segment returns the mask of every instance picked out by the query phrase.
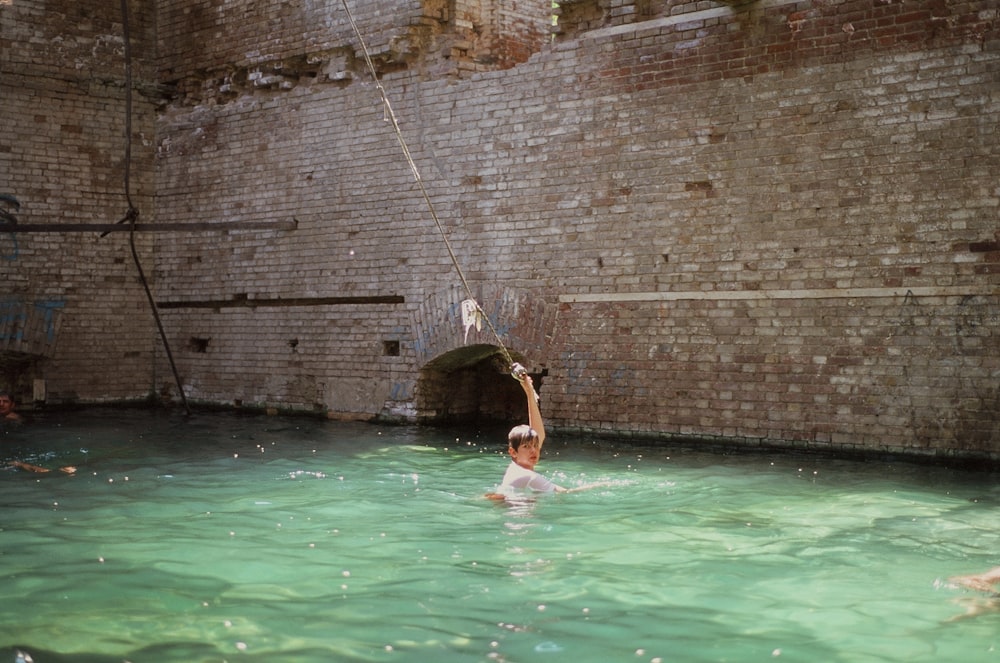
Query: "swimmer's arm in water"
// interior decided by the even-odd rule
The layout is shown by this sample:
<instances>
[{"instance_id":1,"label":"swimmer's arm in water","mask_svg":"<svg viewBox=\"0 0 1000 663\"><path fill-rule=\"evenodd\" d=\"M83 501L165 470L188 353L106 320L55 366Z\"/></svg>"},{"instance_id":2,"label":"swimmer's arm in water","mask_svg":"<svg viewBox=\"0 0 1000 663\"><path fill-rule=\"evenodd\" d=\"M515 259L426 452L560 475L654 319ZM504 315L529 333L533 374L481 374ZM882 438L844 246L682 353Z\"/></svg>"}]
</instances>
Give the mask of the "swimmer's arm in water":
<instances>
[{"instance_id":1,"label":"swimmer's arm in water","mask_svg":"<svg viewBox=\"0 0 1000 663\"><path fill-rule=\"evenodd\" d=\"M556 487L556 492L561 493L571 493L580 492L596 488L613 486L613 482L609 481L601 481L570 488L566 488L559 486Z\"/></svg>"},{"instance_id":2,"label":"swimmer's arm in water","mask_svg":"<svg viewBox=\"0 0 1000 663\"><path fill-rule=\"evenodd\" d=\"M20 461L12 461L10 464L15 467L36 473L48 473L52 470ZM60 467L58 471L71 475L76 473L76 467L70 466Z\"/></svg>"},{"instance_id":3,"label":"swimmer's arm in water","mask_svg":"<svg viewBox=\"0 0 1000 663\"><path fill-rule=\"evenodd\" d=\"M1000 566L980 574L952 577L950 581L968 588L980 591L989 592L995 591L994 585L1000 582Z\"/></svg>"}]
</instances>

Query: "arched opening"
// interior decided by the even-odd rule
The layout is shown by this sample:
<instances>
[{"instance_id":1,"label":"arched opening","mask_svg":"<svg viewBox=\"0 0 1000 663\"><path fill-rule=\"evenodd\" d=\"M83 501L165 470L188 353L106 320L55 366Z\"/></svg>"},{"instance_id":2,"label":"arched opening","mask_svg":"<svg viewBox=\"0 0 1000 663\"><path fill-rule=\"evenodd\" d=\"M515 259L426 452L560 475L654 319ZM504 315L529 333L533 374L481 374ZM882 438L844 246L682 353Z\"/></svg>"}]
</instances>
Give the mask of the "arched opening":
<instances>
[{"instance_id":1,"label":"arched opening","mask_svg":"<svg viewBox=\"0 0 1000 663\"><path fill-rule=\"evenodd\" d=\"M526 417L525 397L522 388L510 375L510 367L501 349L495 345L479 344L456 349L439 356L426 364L421 371L416 391L417 421L424 424L456 424L509 423ZM546 370L531 374L536 390L540 391ZM520 362L523 358L512 352L513 359Z\"/></svg>"},{"instance_id":2,"label":"arched opening","mask_svg":"<svg viewBox=\"0 0 1000 663\"><path fill-rule=\"evenodd\" d=\"M6 350L0 350L0 391L6 391L12 396L19 410L23 411L30 408L44 400L44 381L38 379L41 357L23 352L13 352Z\"/></svg>"}]
</instances>

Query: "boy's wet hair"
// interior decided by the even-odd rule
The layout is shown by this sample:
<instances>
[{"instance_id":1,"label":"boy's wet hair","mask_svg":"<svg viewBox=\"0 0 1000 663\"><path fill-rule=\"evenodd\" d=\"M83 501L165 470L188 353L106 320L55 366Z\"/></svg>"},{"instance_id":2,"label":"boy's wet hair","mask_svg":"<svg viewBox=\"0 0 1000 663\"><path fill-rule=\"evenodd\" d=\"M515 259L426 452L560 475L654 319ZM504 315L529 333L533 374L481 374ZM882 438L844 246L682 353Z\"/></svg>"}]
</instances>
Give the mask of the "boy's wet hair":
<instances>
[{"instance_id":1,"label":"boy's wet hair","mask_svg":"<svg viewBox=\"0 0 1000 663\"><path fill-rule=\"evenodd\" d=\"M530 441L539 437L538 433L528 425L523 424L513 427L508 435L509 446L516 451L522 443Z\"/></svg>"}]
</instances>

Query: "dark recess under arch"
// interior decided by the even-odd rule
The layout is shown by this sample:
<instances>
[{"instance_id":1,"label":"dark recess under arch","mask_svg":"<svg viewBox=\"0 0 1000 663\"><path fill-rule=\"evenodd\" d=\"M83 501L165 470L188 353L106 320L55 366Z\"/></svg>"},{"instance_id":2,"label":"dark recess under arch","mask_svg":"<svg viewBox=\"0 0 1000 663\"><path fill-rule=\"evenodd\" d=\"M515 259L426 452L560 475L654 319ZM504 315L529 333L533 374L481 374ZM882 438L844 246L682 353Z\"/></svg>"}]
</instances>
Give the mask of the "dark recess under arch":
<instances>
[{"instance_id":1,"label":"dark recess under arch","mask_svg":"<svg viewBox=\"0 0 1000 663\"><path fill-rule=\"evenodd\" d=\"M439 356L427 363L421 370L416 393L417 421L423 424L465 424L516 423L527 417L523 391L510 374L506 359L498 346L487 344L477 344L456 349ZM536 389L540 392L546 371L531 374ZM510 353L515 361L523 359L515 353Z\"/></svg>"}]
</instances>

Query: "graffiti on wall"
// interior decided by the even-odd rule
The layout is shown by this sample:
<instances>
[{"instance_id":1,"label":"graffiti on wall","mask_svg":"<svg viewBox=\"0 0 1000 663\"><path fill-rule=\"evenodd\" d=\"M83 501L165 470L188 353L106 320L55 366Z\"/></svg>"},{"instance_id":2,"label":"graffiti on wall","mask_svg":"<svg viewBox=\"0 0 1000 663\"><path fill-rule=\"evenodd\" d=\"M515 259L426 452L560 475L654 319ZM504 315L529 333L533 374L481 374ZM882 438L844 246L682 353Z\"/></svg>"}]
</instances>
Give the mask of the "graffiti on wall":
<instances>
[{"instance_id":1,"label":"graffiti on wall","mask_svg":"<svg viewBox=\"0 0 1000 663\"><path fill-rule=\"evenodd\" d=\"M0 234L0 260L13 261L17 259L19 250L15 232L4 232Z\"/></svg>"},{"instance_id":2,"label":"graffiti on wall","mask_svg":"<svg viewBox=\"0 0 1000 663\"><path fill-rule=\"evenodd\" d=\"M16 298L0 299L0 351L7 351L46 356L50 355L56 340L61 312L65 306L65 301L52 299L26 302Z\"/></svg>"}]
</instances>

